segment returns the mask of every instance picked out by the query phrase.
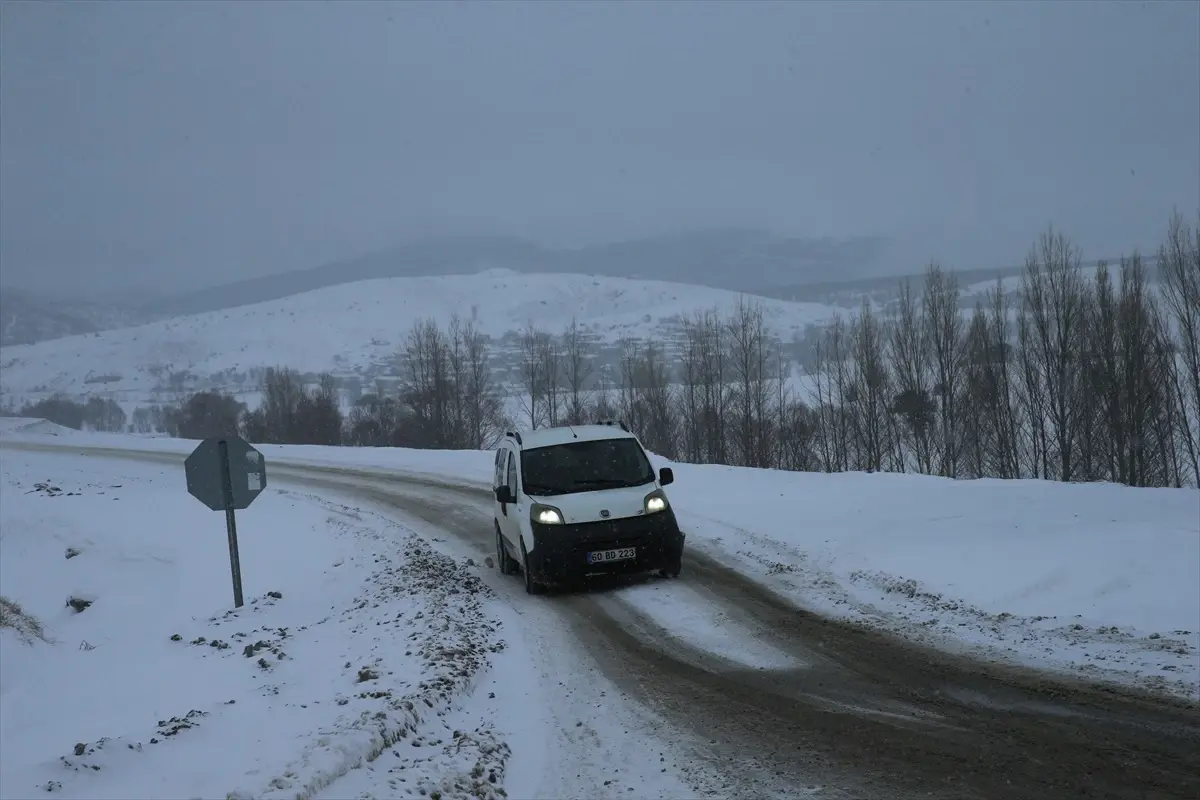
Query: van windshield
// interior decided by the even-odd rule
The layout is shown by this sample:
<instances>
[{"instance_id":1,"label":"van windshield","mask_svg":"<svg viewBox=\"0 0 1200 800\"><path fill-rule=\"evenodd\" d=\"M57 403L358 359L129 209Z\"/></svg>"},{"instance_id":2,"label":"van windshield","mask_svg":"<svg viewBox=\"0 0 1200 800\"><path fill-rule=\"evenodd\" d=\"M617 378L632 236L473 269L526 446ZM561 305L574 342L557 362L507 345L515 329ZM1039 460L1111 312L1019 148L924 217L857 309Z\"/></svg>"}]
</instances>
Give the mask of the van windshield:
<instances>
[{"instance_id":1,"label":"van windshield","mask_svg":"<svg viewBox=\"0 0 1200 800\"><path fill-rule=\"evenodd\" d=\"M637 441L631 438L620 438L577 442L530 449L522 452L521 457L523 489L527 495L546 496L644 485L654 480L653 468Z\"/></svg>"}]
</instances>

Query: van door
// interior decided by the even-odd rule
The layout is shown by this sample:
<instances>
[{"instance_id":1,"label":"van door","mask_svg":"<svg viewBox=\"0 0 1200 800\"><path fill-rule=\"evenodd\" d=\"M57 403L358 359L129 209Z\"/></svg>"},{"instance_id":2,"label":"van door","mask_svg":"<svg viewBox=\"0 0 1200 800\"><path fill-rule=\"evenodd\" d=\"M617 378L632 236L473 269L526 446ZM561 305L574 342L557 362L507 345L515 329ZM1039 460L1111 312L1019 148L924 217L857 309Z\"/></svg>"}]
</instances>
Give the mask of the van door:
<instances>
[{"instance_id":1,"label":"van door","mask_svg":"<svg viewBox=\"0 0 1200 800\"><path fill-rule=\"evenodd\" d=\"M500 447L496 452L494 459L493 470L493 479L492 486L493 490L497 488L504 483L506 477L507 451L505 447Z\"/></svg>"},{"instance_id":2,"label":"van door","mask_svg":"<svg viewBox=\"0 0 1200 800\"><path fill-rule=\"evenodd\" d=\"M501 512L500 505L496 499L494 493L496 489L504 483L506 477L507 451L505 447L499 446L494 456L492 485L493 493L493 512L494 518L498 523L501 516Z\"/></svg>"},{"instance_id":3,"label":"van door","mask_svg":"<svg viewBox=\"0 0 1200 800\"><path fill-rule=\"evenodd\" d=\"M513 496L519 501L515 504L508 504L506 510L498 517L501 530L505 538L512 547L513 553L519 555L520 530L519 521L520 496L519 492L517 463L515 453L508 451L504 475L504 480Z\"/></svg>"}]
</instances>

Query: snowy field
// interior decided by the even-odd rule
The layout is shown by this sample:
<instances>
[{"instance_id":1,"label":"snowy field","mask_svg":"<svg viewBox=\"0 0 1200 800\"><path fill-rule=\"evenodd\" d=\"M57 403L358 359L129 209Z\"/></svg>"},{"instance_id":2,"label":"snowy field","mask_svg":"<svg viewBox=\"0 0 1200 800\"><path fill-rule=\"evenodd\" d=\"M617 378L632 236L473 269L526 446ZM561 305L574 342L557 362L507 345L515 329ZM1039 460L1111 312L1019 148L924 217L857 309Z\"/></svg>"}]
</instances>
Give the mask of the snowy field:
<instances>
[{"instance_id":1,"label":"snowy field","mask_svg":"<svg viewBox=\"0 0 1200 800\"><path fill-rule=\"evenodd\" d=\"M496 714L509 710L486 698L497 677L490 662L505 649L489 594L470 565L438 552L423 538L369 514L287 489L274 489L241 515L241 553L246 605L234 611L223 515L211 513L179 488L178 468L5 451L3 460L0 580L9 613L28 622L0 632L0 748L5 753L0 793L9 798L59 792L70 797L178 797L183 786L195 796L256 798L316 796L361 762L403 743L405 768L389 785L391 797L471 794L491 798L503 784L510 748L495 728Z\"/></svg>"},{"instance_id":2,"label":"snowy field","mask_svg":"<svg viewBox=\"0 0 1200 800\"><path fill-rule=\"evenodd\" d=\"M1200 490L1137 489L1105 484L1068 485L1042 481L954 480L912 475L819 474L675 464L676 483L667 490L692 547L710 553L801 605L826 614L893 631L944 648L1095 679L1129 683L1200 701ZM457 484L481 486L490 482L491 457L489 453L278 446L261 446L269 461L316 464L427 476ZM710 645L773 663L777 656L745 641L729 641L726 622L675 595L667 599L648 588L629 592L628 599L656 617L673 614L674 628ZM71 433L82 445L186 454L195 444L183 440ZM0 422L0 435L16 440L53 441L43 432L19 431L29 420Z\"/></svg>"},{"instance_id":3,"label":"snowy field","mask_svg":"<svg viewBox=\"0 0 1200 800\"><path fill-rule=\"evenodd\" d=\"M308 292L278 300L97 333L0 348L0 387L7 396L23 397L60 391L72 394L98 392L140 403L173 372L187 370L201 377L228 371L244 372L253 367L286 366L303 372L350 371L392 361L415 321L432 317L445 327L455 313L495 339L517 332L532 320L540 329L559 334L575 317L583 330L600 340L614 343L621 336L645 337L661 333L664 325L695 312L714 309L725 315L735 307L739 293L684 284L582 275L530 275L493 269L479 274L360 281ZM826 321L835 311L829 306L756 297L771 328L790 340L791 332Z\"/></svg>"}]
</instances>

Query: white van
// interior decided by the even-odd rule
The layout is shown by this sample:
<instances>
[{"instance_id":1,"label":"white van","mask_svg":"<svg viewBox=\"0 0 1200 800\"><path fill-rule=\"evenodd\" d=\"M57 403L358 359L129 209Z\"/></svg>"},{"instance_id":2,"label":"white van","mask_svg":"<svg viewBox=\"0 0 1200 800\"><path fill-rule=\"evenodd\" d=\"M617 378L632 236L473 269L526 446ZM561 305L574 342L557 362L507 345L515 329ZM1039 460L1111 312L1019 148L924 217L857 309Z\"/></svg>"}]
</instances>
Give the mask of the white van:
<instances>
[{"instance_id":1,"label":"white van","mask_svg":"<svg viewBox=\"0 0 1200 800\"><path fill-rule=\"evenodd\" d=\"M663 488L674 481L671 468L663 468L656 475L644 447L623 423L606 422L594 425L554 427L506 434L497 448L494 467L495 531L498 567L505 574L523 573L527 593L539 593L547 586L599 573L658 571L664 577L676 577L680 574L684 538Z\"/></svg>"}]
</instances>

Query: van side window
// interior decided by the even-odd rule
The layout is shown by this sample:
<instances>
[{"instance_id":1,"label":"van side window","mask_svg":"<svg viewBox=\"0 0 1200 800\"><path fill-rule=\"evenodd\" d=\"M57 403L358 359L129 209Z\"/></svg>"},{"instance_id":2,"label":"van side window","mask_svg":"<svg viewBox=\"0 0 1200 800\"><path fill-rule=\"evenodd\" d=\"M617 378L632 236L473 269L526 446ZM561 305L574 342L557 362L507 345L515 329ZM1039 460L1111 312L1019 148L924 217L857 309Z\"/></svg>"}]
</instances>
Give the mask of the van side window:
<instances>
[{"instance_id":1,"label":"van side window","mask_svg":"<svg viewBox=\"0 0 1200 800\"><path fill-rule=\"evenodd\" d=\"M505 479L505 469L507 452L505 448L501 447L497 451L494 461L493 476L493 488L497 488L503 484Z\"/></svg>"},{"instance_id":2,"label":"van side window","mask_svg":"<svg viewBox=\"0 0 1200 800\"><path fill-rule=\"evenodd\" d=\"M515 498L517 495L517 471L515 454L510 452L508 457L507 476L507 485Z\"/></svg>"}]
</instances>

